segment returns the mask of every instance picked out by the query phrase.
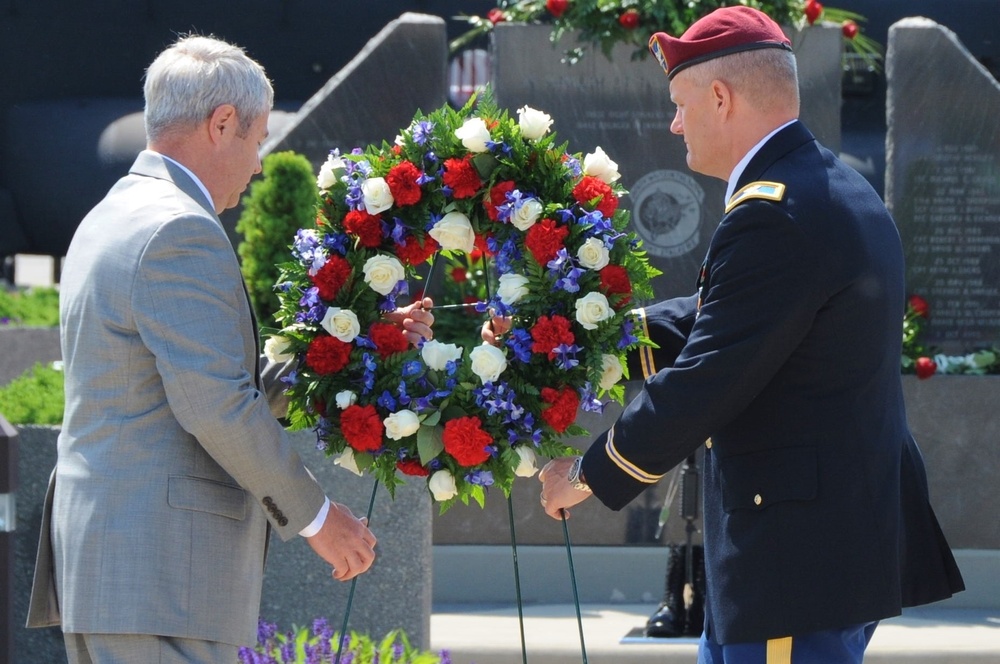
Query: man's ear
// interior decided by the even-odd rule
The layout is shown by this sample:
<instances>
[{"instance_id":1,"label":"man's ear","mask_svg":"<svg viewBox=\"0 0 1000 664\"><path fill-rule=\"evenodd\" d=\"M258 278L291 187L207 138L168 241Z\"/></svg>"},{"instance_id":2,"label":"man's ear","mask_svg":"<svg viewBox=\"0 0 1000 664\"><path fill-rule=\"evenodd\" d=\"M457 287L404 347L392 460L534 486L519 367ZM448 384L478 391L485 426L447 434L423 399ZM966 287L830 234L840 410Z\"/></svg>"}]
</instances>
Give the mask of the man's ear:
<instances>
[{"instance_id":1,"label":"man's ear","mask_svg":"<svg viewBox=\"0 0 1000 664\"><path fill-rule=\"evenodd\" d=\"M720 80L713 80L710 87L710 95L714 110L723 118L726 119L732 114L734 103L734 99L733 90L724 82Z\"/></svg>"},{"instance_id":2,"label":"man's ear","mask_svg":"<svg viewBox=\"0 0 1000 664\"><path fill-rule=\"evenodd\" d=\"M214 109L209 119L209 132L211 140L215 143L219 142L225 138L229 138L235 135L238 123L238 119L235 107L230 104L224 104Z\"/></svg>"}]
</instances>

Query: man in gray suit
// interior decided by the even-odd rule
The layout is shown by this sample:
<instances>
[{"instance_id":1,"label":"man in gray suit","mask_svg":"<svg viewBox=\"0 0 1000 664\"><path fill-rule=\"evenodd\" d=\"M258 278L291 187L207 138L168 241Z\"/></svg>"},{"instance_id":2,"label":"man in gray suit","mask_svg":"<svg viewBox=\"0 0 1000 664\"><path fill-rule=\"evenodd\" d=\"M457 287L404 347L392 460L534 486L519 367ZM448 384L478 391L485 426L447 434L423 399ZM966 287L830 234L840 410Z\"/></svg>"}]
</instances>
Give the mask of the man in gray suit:
<instances>
[{"instance_id":1,"label":"man in gray suit","mask_svg":"<svg viewBox=\"0 0 1000 664\"><path fill-rule=\"evenodd\" d=\"M235 662L238 646L254 643L269 527L285 540L301 534L342 582L366 571L374 560L375 536L346 506L331 502L303 464L269 406L258 365L259 340L236 257L217 214L236 205L253 174L260 172L259 148L266 137L273 92L263 69L239 48L208 37L183 38L159 55L148 69L145 84L147 149L79 226L66 257L61 286L61 328L66 387L65 417L46 503L28 626L62 625L70 662ZM411 342L430 335L429 300L389 315Z\"/></svg>"}]
</instances>

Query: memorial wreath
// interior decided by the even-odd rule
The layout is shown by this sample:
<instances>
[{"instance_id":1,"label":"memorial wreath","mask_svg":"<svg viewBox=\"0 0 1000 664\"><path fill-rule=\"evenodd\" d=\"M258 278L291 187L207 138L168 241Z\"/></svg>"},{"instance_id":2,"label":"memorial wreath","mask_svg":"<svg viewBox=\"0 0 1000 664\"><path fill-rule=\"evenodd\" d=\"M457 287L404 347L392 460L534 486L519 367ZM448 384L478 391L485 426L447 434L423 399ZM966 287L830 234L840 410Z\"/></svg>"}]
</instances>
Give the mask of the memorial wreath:
<instances>
[{"instance_id":1,"label":"memorial wreath","mask_svg":"<svg viewBox=\"0 0 1000 664\"><path fill-rule=\"evenodd\" d=\"M649 342L630 310L634 301L652 297L649 280L659 272L650 266L618 200L624 193L615 164L600 148L582 158L556 143L548 114L524 106L515 120L495 105L488 90L459 111L447 107L416 117L394 142L341 154L334 150L318 174L320 204L314 227L299 229L291 247L293 260L280 266L278 330L265 344L272 359L299 358L297 370L286 379L291 428L314 428L319 446L353 472L370 472L391 491L408 475L425 477L432 494L445 510L457 500L484 503L486 486L498 487L508 495L515 476L531 476L537 468L537 455L551 458L576 452L563 438L587 433L574 422L579 408L599 412L610 398L622 403L627 351ZM495 287L473 305L482 316L469 323L477 328L492 315L508 316L512 325L496 346L480 343L469 349L436 339L411 347L396 326L382 317L407 295L410 282L436 260L462 254L483 253Z\"/></svg>"}]
</instances>

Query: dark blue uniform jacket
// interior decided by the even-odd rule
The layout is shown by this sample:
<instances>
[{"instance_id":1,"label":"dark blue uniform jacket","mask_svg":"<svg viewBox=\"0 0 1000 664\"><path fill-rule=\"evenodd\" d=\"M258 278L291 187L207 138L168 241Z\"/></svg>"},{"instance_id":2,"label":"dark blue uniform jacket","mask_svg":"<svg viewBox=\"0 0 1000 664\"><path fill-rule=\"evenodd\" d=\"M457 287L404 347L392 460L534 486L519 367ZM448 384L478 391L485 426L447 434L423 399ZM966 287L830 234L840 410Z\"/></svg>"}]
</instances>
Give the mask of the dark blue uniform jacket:
<instances>
[{"instance_id":1,"label":"dark blue uniform jacket","mask_svg":"<svg viewBox=\"0 0 1000 664\"><path fill-rule=\"evenodd\" d=\"M900 376L901 326L905 303L903 255L897 229L878 195L864 179L820 145L798 121L774 135L752 159L738 184L764 195L734 196L709 245L698 296L665 301L644 310L649 333L661 349L641 352L646 384L604 440L599 439L585 455L583 472L595 495L611 509L619 509L704 444L704 539L707 581L706 630L719 643L757 641L877 620L899 614L902 607L944 599L965 586L931 508L922 457L907 427Z\"/></svg>"}]
</instances>

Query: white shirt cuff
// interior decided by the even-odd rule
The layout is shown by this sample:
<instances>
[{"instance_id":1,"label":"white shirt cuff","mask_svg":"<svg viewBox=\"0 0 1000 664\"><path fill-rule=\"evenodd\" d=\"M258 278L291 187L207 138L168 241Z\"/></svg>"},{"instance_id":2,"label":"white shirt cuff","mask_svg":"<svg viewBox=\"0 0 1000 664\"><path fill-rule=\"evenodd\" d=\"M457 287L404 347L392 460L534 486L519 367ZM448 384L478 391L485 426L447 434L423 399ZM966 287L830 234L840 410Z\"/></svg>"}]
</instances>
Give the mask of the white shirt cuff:
<instances>
[{"instance_id":1,"label":"white shirt cuff","mask_svg":"<svg viewBox=\"0 0 1000 664\"><path fill-rule=\"evenodd\" d=\"M323 505L314 519L308 526L301 530L298 534L307 538L316 535L320 530L325 521L329 511L331 503L328 497L326 497Z\"/></svg>"}]
</instances>

